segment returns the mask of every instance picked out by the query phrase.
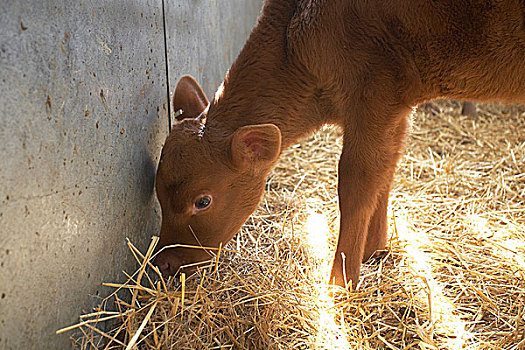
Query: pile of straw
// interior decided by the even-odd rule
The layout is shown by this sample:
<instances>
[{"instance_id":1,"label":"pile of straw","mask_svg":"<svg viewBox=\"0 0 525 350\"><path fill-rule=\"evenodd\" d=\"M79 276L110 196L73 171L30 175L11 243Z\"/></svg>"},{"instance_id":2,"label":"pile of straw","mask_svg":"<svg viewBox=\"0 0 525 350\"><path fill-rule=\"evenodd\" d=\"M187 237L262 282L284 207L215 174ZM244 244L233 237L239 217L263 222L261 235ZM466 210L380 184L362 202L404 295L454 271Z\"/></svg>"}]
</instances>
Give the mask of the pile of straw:
<instances>
[{"instance_id":1,"label":"pile of straw","mask_svg":"<svg viewBox=\"0 0 525 350\"><path fill-rule=\"evenodd\" d=\"M128 243L140 267L122 284L108 284L116 289L95 312L81 317L81 322L73 328L83 333L76 343L80 349L358 349L525 349L525 108L517 106L479 105L477 118L460 115L460 103L442 100L416 112L405 156L399 167L390 201L389 247L384 256L364 264L357 291L350 293L338 288L328 289L326 282L338 230L336 165L341 148L341 131L329 126L285 152L267 182L267 192L259 208L231 243L216 252L216 257L199 268L196 274L163 281L156 270L147 262L156 243L154 238L149 250L143 254Z\"/></svg>"}]
</instances>

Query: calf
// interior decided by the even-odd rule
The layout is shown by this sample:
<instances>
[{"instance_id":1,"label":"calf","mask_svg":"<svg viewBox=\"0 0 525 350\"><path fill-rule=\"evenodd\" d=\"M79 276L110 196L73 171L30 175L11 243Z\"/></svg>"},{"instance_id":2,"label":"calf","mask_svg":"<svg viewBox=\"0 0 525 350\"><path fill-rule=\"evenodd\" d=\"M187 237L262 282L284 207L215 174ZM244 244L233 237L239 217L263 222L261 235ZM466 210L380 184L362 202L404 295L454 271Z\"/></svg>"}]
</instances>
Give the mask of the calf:
<instances>
[{"instance_id":1,"label":"calf","mask_svg":"<svg viewBox=\"0 0 525 350\"><path fill-rule=\"evenodd\" d=\"M256 26L210 103L195 80L187 75L179 81L173 96L173 108L184 111L174 124L163 149L157 173L156 188L162 211L160 246L175 244L209 247L216 247L229 241L257 206L263 193L266 178L283 149L327 123L340 125L344 132L338 184L340 219L340 233L330 281L341 286L357 285L361 262L386 245L388 197L396 165L402 153L411 107L439 97L480 101L525 101L525 0L519 0L366 0L266 0ZM165 275L173 274L183 265L209 258L207 250L178 247L163 250L155 261Z\"/></svg>"}]
</instances>

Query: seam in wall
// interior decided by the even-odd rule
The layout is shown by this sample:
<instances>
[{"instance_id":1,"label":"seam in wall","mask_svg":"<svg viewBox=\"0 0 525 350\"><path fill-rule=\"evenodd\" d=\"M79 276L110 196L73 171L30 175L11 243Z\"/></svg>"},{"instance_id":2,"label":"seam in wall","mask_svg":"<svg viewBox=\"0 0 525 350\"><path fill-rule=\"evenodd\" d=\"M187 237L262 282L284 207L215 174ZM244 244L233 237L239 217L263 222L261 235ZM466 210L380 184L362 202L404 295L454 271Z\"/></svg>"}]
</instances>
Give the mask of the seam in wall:
<instances>
[{"instance_id":1,"label":"seam in wall","mask_svg":"<svg viewBox=\"0 0 525 350\"><path fill-rule=\"evenodd\" d=\"M170 88L169 69L168 53L167 40L167 29L166 8L165 4L166 0L162 0L162 12L163 24L164 46L165 65L166 85L167 106L168 118L168 129L171 133L171 124L172 126L171 117L172 119L171 112Z\"/></svg>"}]
</instances>

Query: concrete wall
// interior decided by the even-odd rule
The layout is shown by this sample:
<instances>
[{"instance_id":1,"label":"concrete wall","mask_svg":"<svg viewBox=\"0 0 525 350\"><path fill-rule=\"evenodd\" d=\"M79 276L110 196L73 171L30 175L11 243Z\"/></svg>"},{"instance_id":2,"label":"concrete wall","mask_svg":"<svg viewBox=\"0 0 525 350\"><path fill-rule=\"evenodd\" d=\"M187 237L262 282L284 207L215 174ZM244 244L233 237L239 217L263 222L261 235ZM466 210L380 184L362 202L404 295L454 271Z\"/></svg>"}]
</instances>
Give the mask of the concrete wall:
<instances>
[{"instance_id":1,"label":"concrete wall","mask_svg":"<svg viewBox=\"0 0 525 350\"><path fill-rule=\"evenodd\" d=\"M166 13L169 23L167 27L169 72L170 84L174 89L180 76L184 74L190 74L195 77L211 100L218 86L223 79L226 72L242 47L255 23L261 8L263 0L209 0L205 1L187 0L167 1ZM196 7L195 3L202 3L203 6Z\"/></svg>"},{"instance_id":2,"label":"concrete wall","mask_svg":"<svg viewBox=\"0 0 525 350\"><path fill-rule=\"evenodd\" d=\"M156 164L168 129L167 103L167 84L173 88L180 75L189 73L195 76L211 96L254 25L262 0L99 0L84 1L42 0L0 1L0 234L0 349L54 349L71 347L68 335L56 336L54 330L76 322L81 311L90 311L110 290L100 286L103 281L122 280L121 269L132 269L134 265L125 243L128 236L140 249L144 249L159 228L159 210L153 189ZM164 43L163 1L166 14L167 56ZM166 73L166 55L169 63L169 80Z\"/></svg>"}]
</instances>

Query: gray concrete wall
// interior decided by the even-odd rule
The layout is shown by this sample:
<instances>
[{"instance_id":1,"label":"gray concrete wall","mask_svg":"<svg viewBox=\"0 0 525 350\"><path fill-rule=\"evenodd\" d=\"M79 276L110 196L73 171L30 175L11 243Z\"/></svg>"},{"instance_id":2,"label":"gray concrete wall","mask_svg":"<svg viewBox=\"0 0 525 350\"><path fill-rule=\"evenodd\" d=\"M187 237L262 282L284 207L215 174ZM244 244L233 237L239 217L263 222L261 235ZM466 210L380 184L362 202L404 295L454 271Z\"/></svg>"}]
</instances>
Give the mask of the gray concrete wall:
<instances>
[{"instance_id":1,"label":"gray concrete wall","mask_svg":"<svg viewBox=\"0 0 525 350\"><path fill-rule=\"evenodd\" d=\"M201 85L210 100L213 96L218 86L223 79L226 72L242 47L255 23L261 8L263 0L177 0L167 2L166 10L168 22L167 35L170 86L174 89L179 78L184 74L192 74ZM195 3L201 5L196 7Z\"/></svg>"},{"instance_id":2,"label":"gray concrete wall","mask_svg":"<svg viewBox=\"0 0 525 350\"><path fill-rule=\"evenodd\" d=\"M127 236L143 250L159 227L159 211L153 189L156 164L168 128L166 83L173 87L180 76L187 73L194 75L211 95L244 42L258 15L262 0L165 0L168 45L169 83L166 74L162 0L16 1L0 1L0 234L0 349L54 349L71 347L68 335L55 336L55 329L77 322L80 312L90 310L110 291L100 285L104 281L122 280L121 269L133 269L134 265L125 243Z\"/></svg>"}]
</instances>

